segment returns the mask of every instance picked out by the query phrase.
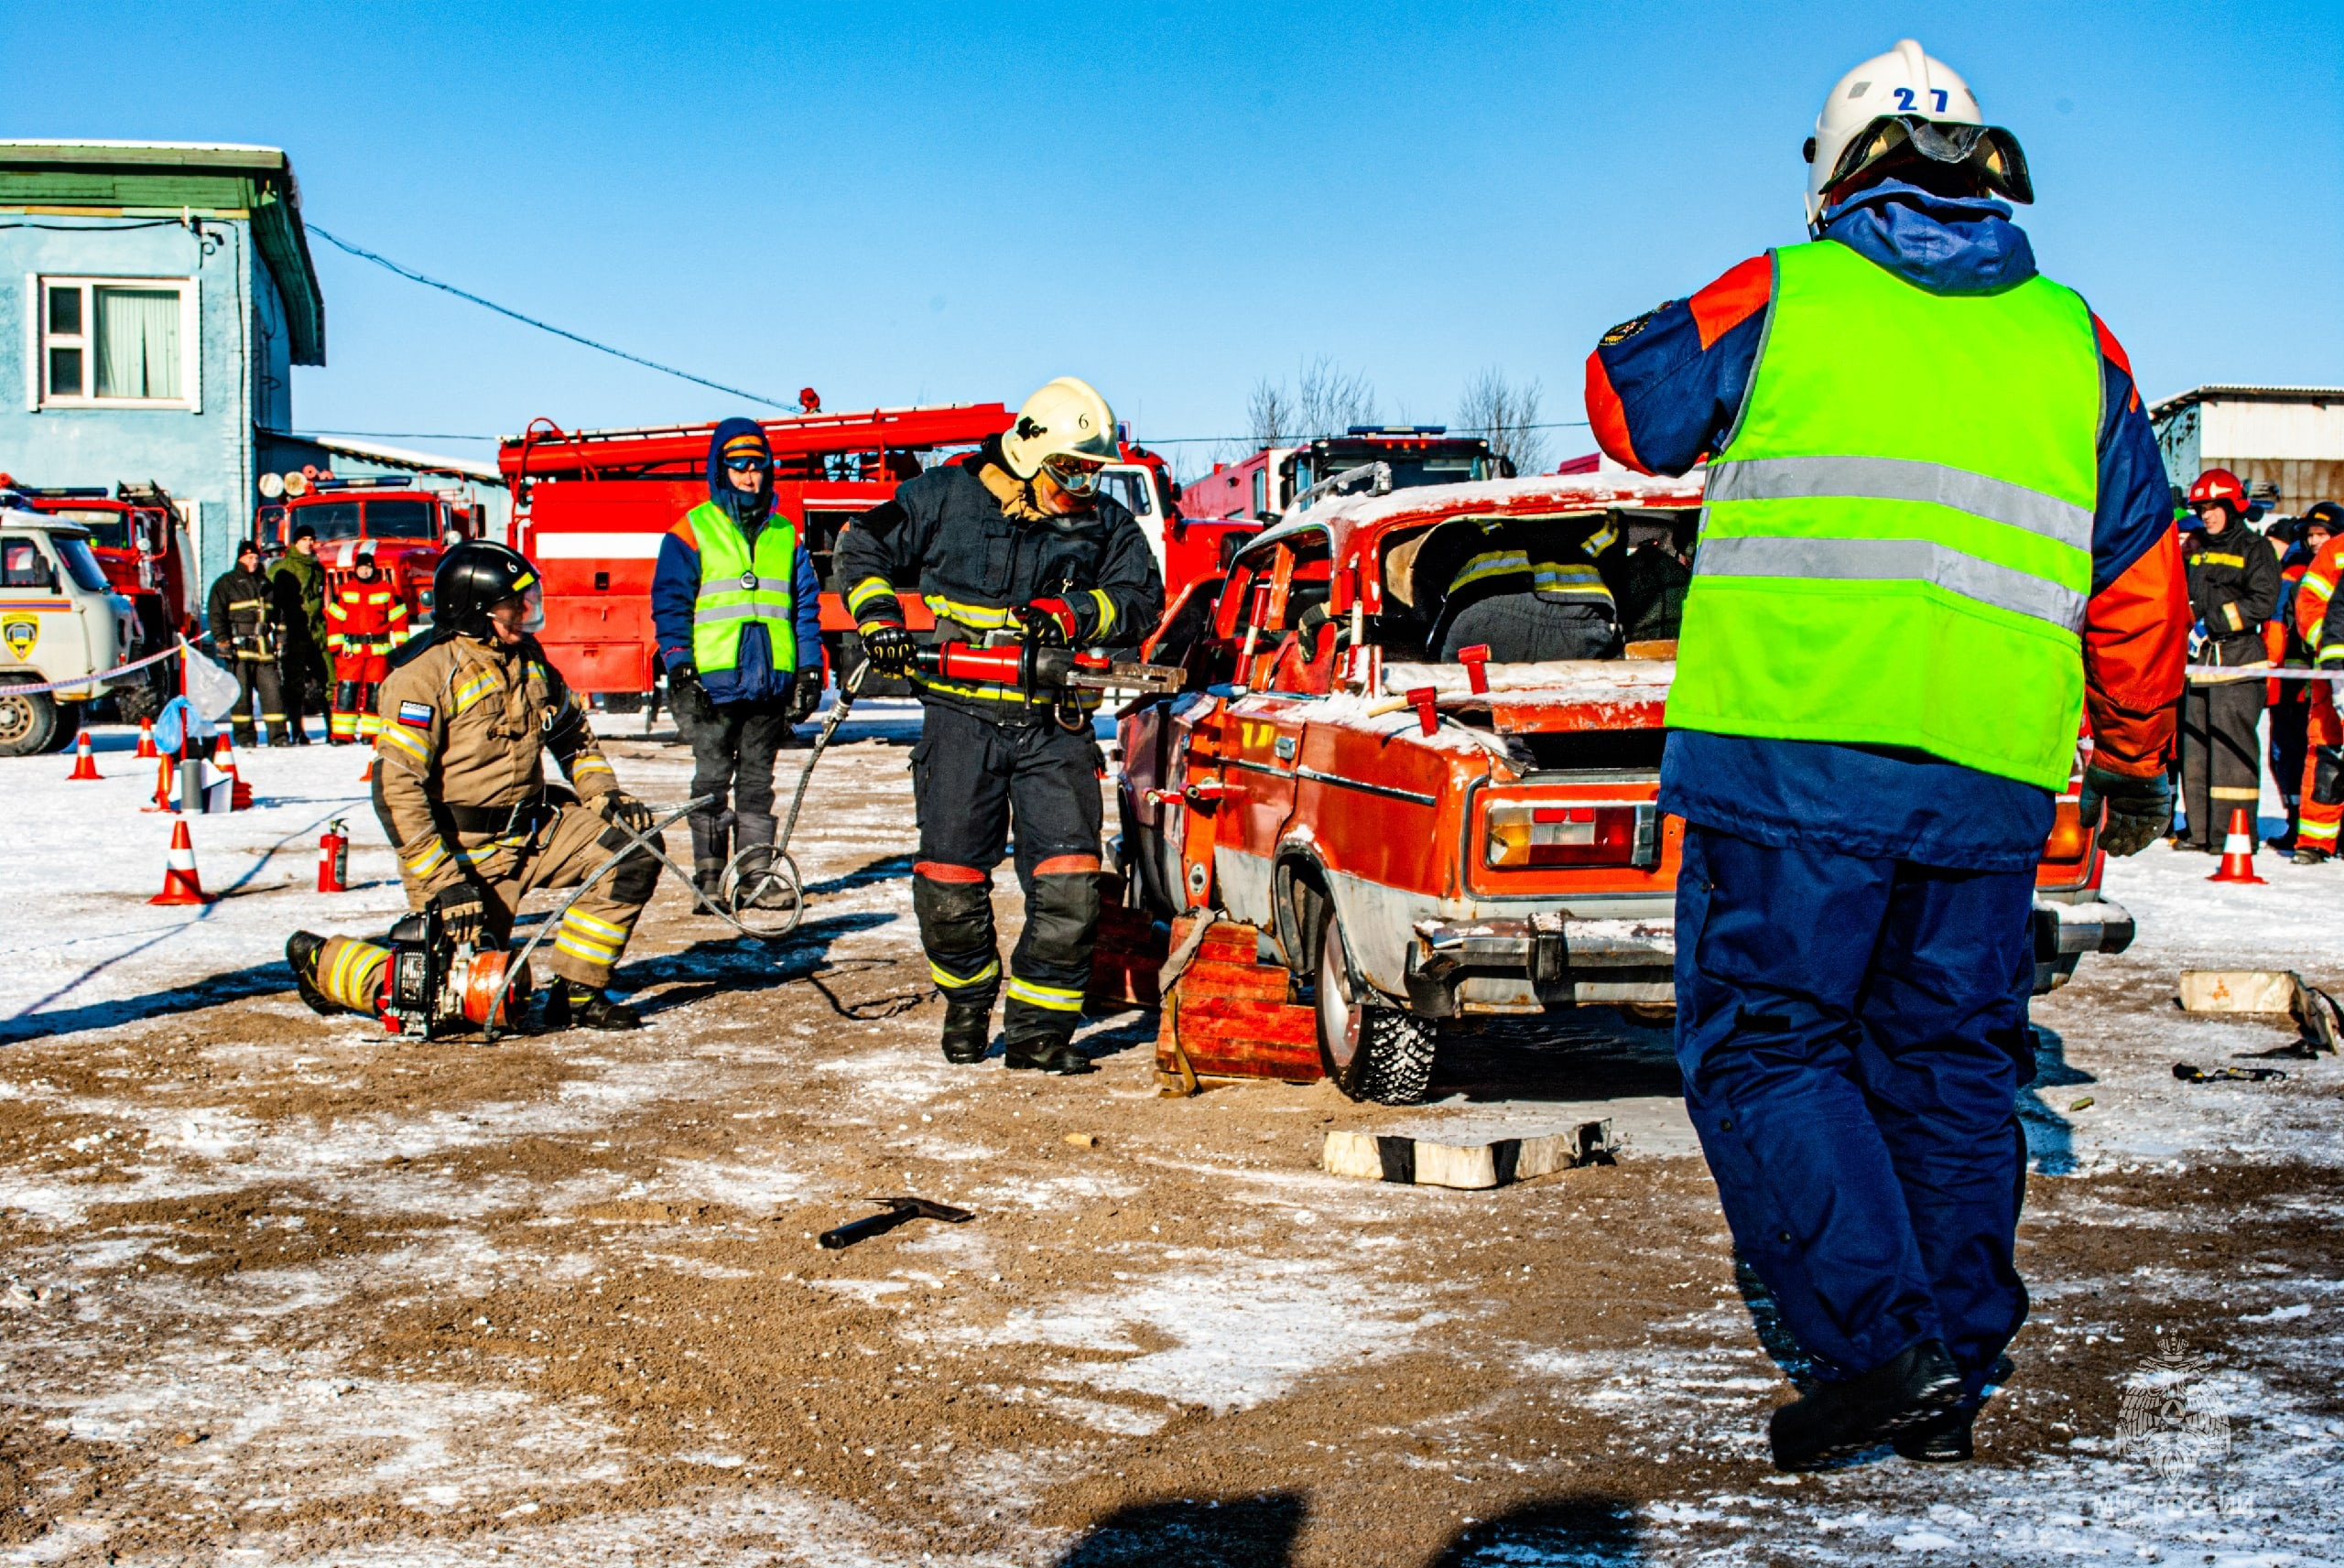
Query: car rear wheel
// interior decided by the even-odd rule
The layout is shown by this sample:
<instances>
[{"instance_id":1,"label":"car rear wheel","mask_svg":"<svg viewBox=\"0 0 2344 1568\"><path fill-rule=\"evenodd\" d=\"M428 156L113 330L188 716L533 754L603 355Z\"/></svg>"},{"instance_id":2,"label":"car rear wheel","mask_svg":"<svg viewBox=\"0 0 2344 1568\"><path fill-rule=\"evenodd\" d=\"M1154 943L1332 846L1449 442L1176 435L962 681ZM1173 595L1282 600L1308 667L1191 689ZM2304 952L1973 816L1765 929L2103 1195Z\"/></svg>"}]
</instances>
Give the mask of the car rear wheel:
<instances>
[{"instance_id":1,"label":"car rear wheel","mask_svg":"<svg viewBox=\"0 0 2344 1568\"><path fill-rule=\"evenodd\" d=\"M1394 1105L1421 1103L1428 1087L1438 1035L1438 1022L1362 1000L1352 979L1340 925L1327 898L1311 900L1318 921L1314 988L1319 1048L1327 1075L1349 1098Z\"/></svg>"},{"instance_id":2,"label":"car rear wheel","mask_svg":"<svg viewBox=\"0 0 2344 1568\"><path fill-rule=\"evenodd\" d=\"M49 693L13 694L12 686L39 684L37 680L16 679L0 686L0 756L30 756L55 750L61 735L67 741L78 730L78 714L67 711Z\"/></svg>"}]
</instances>

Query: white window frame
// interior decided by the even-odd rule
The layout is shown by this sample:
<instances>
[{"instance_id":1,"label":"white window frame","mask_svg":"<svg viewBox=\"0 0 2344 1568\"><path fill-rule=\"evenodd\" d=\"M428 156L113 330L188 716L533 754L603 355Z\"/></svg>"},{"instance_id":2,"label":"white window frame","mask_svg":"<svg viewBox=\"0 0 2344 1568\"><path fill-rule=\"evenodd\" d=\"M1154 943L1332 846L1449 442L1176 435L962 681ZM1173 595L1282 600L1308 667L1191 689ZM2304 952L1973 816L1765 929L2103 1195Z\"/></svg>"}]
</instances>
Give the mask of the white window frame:
<instances>
[{"instance_id":1,"label":"white window frame","mask_svg":"<svg viewBox=\"0 0 2344 1568\"><path fill-rule=\"evenodd\" d=\"M136 409L201 413L201 313L199 279L188 276L27 275L29 307L27 313L27 401L35 409ZM95 291L104 287L177 292L179 302L179 362L181 385L173 397L99 397L94 391L97 376ZM83 354L83 395L54 395L49 387L50 347L79 347ZM78 288L81 293L81 330L80 335L53 338L49 329L49 293L60 288Z\"/></svg>"}]
</instances>

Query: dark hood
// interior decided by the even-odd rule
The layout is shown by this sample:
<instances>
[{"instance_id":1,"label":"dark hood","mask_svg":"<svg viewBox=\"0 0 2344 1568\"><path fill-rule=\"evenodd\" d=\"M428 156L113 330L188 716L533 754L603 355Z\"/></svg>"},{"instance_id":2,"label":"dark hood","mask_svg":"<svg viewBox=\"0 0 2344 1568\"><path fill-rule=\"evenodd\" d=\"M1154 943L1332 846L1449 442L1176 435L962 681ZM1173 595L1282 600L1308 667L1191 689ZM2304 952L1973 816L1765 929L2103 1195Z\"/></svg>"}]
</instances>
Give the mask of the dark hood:
<instances>
[{"instance_id":1,"label":"dark hood","mask_svg":"<svg viewBox=\"0 0 2344 1568\"><path fill-rule=\"evenodd\" d=\"M764 430L757 422L742 416L723 419L713 430L705 470L711 501L727 512L746 535L759 530L770 514L773 503L773 473L770 463L754 494L735 491L722 467L721 456L726 444L738 436L753 436L771 452Z\"/></svg>"},{"instance_id":2,"label":"dark hood","mask_svg":"<svg viewBox=\"0 0 2344 1568\"><path fill-rule=\"evenodd\" d=\"M2013 209L2002 201L1983 198L1948 198L1892 178L1865 189L1823 212L1819 232L1935 295L1993 294L2028 281L2037 271L2027 235L2011 221Z\"/></svg>"}]
</instances>

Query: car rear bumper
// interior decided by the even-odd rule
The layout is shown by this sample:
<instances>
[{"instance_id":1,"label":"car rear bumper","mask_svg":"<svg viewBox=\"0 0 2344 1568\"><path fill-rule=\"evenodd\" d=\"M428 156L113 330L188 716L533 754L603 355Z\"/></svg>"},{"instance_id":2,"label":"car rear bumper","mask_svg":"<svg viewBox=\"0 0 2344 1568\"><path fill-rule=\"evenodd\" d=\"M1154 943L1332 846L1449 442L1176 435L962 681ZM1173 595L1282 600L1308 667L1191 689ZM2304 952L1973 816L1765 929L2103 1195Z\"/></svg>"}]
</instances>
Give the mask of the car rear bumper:
<instances>
[{"instance_id":1,"label":"car rear bumper","mask_svg":"<svg viewBox=\"0 0 2344 1568\"><path fill-rule=\"evenodd\" d=\"M1406 983L1410 1010L1421 1016L1446 1017L1465 1013L1537 1011L1562 1005L1673 1003L1676 949L1673 918L1579 918L1559 912L1540 912L1524 917L1416 921L1407 955ZM2133 919L2122 906L2100 898L2074 903L2036 901L2032 914L2036 995L2062 985L2083 953L2122 953L2136 933Z\"/></svg>"}]
</instances>

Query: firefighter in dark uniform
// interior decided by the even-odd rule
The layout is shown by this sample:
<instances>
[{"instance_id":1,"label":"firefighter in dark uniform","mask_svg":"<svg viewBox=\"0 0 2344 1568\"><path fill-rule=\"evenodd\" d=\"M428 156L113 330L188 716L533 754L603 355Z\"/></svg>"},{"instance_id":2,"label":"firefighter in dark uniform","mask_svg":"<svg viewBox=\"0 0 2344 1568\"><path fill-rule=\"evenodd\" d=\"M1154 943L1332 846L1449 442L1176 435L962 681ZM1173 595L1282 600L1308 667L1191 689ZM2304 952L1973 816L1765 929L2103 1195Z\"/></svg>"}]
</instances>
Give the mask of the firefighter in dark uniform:
<instances>
[{"instance_id":1,"label":"firefighter in dark uniform","mask_svg":"<svg viewBox=\"0 0 2344 1568\"><path fill-rule=\"evenodd\" d=\"M1070 376L1052 382L1026 402L1012 429L961 463L940 466L906 482L892 500L857 519L836 542L837 574L874 669L912 675L926 709L923 732L912 760L920 836L913 899L932 977L948 1001L941 1044L947 1061L973 1064L988 1053L991 1009L1003 986L989 890L1015 816L1017 873L1026 899L1025 930L1011 957L1004 1013L1006 1065L1065 1074L1091 1072L1091 1063L1071 1046L1089 979L1099 909L1100 759L1088 719L1069 730L1048 695L1031 699L1015 687L954 681L914 669L915 642L902 624L896 589L916 587L936 616L939 643L1014 643L1026 629L1080 646L1134 649L1162 613L1162 579L1145 537L1128 511L1098 492L1098 471L1118 457L1113 415L1097 391Z\"/></svg>"},{"instance_id":2,"label":"firefighter in dark uniform","mask_svg":"<svg viewBox=\"0 0 2344 1568\"><path fill-rule=\"evenodd\" d=\"M208 599L208 632L214 647L233 666L239 690L229 715L234 743L246 746L257 744L256 722L265 726L270 744L283 743L287 720L277 663L283 636L271 587L262 574L258 544L247 539L239 545L235 567L214 581Z\"/></svg>"},{"instance_id":3,"label":"firefighter in dark uniform","mask_svg":"<svg viewBox=\"0 0 2344 1568\"><path fill-rule=\"evenodd\" d=\"M1487 645L1492 661L1503 664L1606 658L1621 652L1618 609L1598 561L1619 558L1617 524L1602 519L1578 524L1557 520L1487 518L1438 531L1425 548L1440 557L1416 564L1420 579L1448 581L1430 642L1441 662L1455 662L1461 648Z\"/></svg>"},{"instance_id":4,"label":"firefighter in dark uniform","mask_svg":"<svg viewBox=\"0 0 2344 1568\"><path fill-rule=\"evenodd\" d=\"M2242 483L2226 469L2203 472L2188 493L2203 526L2184 535L2189 600L2204 639L2191 663L2263 670L2272 663L2263 637L2263 622L2277 614L2282 579L2277 557L2246 521L2248 501ZM2266 679L2192 675L2184 694L2180 724L2180 751L2187 825L2185 848L2219 853L2232 810L2242 807L2254 818L2260 796L2262 745L2257 732L2265 699Z\"/></svg>"}]
</instances>

